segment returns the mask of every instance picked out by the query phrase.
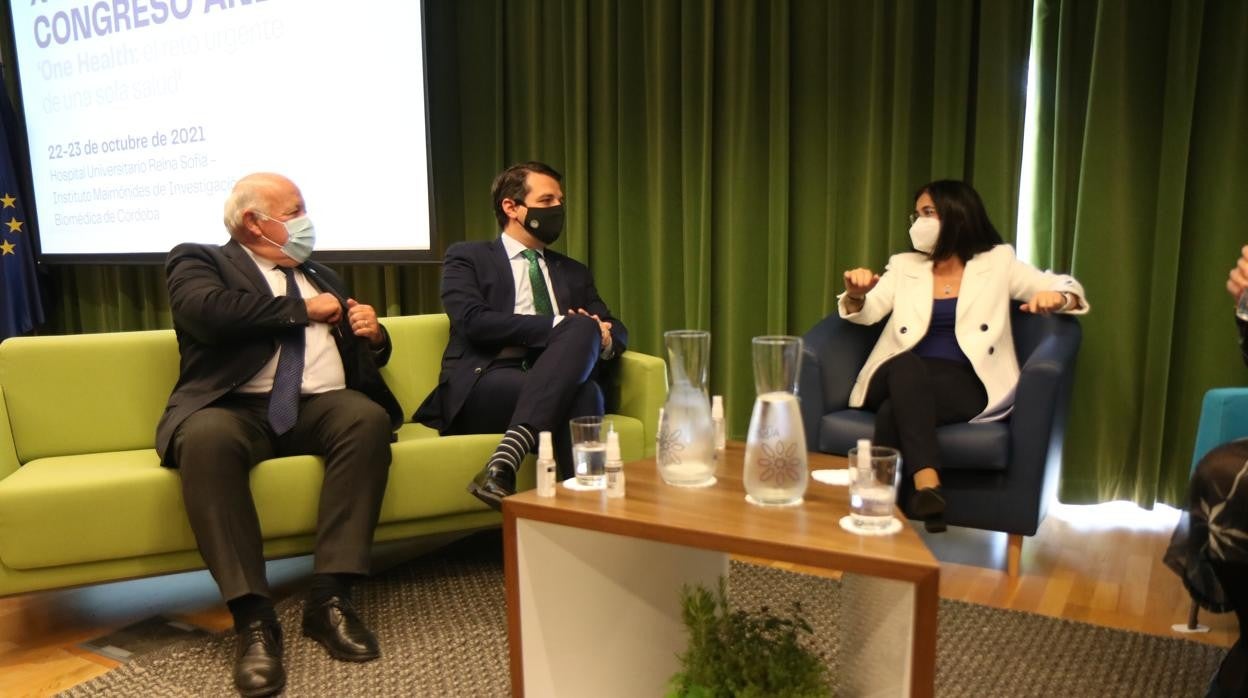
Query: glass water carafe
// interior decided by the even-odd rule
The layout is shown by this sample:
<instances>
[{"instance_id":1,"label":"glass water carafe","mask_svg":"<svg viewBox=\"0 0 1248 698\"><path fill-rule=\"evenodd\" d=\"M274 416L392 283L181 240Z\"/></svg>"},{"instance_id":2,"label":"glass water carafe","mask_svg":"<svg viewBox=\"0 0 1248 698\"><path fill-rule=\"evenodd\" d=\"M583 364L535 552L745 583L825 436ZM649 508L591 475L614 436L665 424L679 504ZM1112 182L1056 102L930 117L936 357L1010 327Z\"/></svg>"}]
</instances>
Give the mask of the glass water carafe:
<instances>
[{"instance_id":1,"label":"glass water carafe","mask_svg":"<svg viewBox=\"0 0 1248 698\"><path fill-rule=\"evenodd\" d=\"M669 393L660 417L656 459L659 475L667 484L688 487L703 487L714 483L714 435L707 389L710 349L710 332L697 330L666 331L664 337L668 355Z\"/></svg>"},{"instance_id":2,"label":"glass water carafe","mask_svg":"<svg viewBox=\"0 0 1248 698\"><path fill-rule=\"evenodd\" d=\"M748 431L744 468L744 484L748 500L758 505L785 506L800 504L807 488L808 468L805 435L796 394L796 385L802 352L802 339L790 336L762 336L753 339L754 375L757 395Z\"/></svg>"}]
</instances>

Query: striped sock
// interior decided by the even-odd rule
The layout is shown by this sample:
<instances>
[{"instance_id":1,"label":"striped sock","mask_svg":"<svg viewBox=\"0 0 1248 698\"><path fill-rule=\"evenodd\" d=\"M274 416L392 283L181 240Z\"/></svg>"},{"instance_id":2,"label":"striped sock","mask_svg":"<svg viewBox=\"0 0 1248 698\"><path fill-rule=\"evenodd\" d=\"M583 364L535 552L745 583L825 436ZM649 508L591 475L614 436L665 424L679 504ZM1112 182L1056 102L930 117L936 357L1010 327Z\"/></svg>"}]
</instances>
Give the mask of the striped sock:
<instances>
[{"instance_id":1,"label":"striped sock","mask_svg":"<svg viewBox=\"0 0 1248 698\"><path fill-rule=\"evenodd\" d=\"M517 424L508 428L487 465L503 464L514 472L517 471L524 458L534 449L536 442L534 433L529 425Z\"/></svg>"}]
</instances>

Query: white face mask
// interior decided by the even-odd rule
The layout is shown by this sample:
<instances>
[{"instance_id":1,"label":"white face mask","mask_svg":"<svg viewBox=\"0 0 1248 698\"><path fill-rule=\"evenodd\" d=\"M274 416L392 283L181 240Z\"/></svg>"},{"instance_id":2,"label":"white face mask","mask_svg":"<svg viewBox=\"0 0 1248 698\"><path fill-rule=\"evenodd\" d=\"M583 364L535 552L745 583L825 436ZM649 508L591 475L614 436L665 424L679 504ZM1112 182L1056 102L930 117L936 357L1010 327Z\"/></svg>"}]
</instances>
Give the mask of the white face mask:
<instances>
[{"instance_id":1,"label":"white face mask","mask_svg":"<svg viewBox=\"0 0 1248 698\"><path fill-rule=\"evenodd\" d=\"M940 228L940 220L933 217L919 217L912 225L909 230L912 246L919 251L930 255L934 249L939 238Z\"/></svg>"}]
</instances>

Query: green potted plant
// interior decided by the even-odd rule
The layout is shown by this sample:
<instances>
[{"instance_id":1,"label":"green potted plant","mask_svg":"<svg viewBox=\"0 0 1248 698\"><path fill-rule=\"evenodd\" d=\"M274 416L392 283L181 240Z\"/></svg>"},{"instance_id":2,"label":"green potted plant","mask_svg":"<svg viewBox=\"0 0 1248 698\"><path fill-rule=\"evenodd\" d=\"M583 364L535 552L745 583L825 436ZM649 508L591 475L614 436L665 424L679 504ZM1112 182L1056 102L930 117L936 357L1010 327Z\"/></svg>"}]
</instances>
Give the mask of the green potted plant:
<instances>
[{"instance_id":1,"label":"green potted plant","mask_svg":"<svg viewBox=\"0 0 1248 698\"><path fill-rule=\"evenodd\" d=\"M731 608L726 594L726 580L721 577L715 594L700 585L682 588L682 616L690 637L686 651L678 656L682 669L671 678L668 698L707 698L770 697L801 698L832 695L827 668L822 658L802 644L803 637L813 635L813 630L803 615L800 603L794 602L787 617L776 615L765 606L754 612Z\"/></svg>"}]
</instances>

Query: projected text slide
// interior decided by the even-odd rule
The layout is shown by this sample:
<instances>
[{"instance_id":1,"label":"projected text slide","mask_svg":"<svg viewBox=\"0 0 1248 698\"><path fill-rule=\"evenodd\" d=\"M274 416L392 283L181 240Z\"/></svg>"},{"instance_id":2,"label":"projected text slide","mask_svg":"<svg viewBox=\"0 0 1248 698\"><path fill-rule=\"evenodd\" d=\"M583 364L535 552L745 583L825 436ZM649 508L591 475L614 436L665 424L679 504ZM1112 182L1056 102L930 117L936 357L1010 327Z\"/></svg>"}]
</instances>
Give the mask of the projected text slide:
<instances>
[{"instance_id":1,"label":"projected text slide","mask_svg":"<svg viewBox=\"0 0 1248 698\"><path fill-rule=\"evenodd\" d=\"M237 178L252 171L277 171L290 177L301 187L318 230L318 250L429 249L429 223L420 3L412 0L375 0L367 3L321 0L52 0L13 4L14 25L43 254L163 253L182 241L221 242L227 238L221 222L223 200Z\"/></svg>"}]
</instances>

